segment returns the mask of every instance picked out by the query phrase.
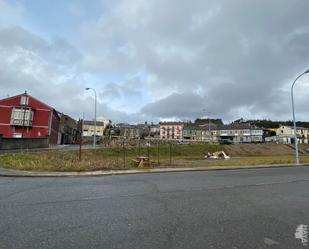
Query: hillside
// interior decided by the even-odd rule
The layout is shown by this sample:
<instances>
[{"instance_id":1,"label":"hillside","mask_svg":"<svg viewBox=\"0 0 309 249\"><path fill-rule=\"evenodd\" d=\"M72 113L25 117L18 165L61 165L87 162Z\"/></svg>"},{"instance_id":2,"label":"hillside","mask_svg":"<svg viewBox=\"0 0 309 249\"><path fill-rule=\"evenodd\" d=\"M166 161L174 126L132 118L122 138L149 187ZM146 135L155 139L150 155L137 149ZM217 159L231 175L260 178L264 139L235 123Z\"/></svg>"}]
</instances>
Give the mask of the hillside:
<instances>
[{"instance_id":1,"label":"hillside","mask_svg":"<svg viewBox=\"0 0 309 249\"><path fill-rule=\"evenodd\" d=\"M294 153L294 149L293 145L275 144L236 144L232 145L224 145L223 147L225 152L232 156L255 156L262 155L260 156L266 155L264 156L279 155L293 155ZM302 154L306 153L304 149L309 148L309 145L302 145L301 148L301 152Z\"/></svg>"}]
</instances>

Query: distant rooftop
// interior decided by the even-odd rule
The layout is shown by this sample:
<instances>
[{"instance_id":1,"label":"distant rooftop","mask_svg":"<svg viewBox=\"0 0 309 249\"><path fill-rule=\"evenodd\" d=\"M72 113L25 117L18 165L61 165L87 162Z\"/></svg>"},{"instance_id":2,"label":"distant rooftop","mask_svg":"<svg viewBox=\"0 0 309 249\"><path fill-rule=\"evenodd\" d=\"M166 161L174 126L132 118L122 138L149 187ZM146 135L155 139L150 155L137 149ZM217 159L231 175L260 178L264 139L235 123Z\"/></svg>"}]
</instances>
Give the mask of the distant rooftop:
<instances>
[{"instance_id":1,"label":"distant rooftop","mask_svg":"<svg viewBox=\"0 0 309 249\"><path fill-rule=\"evenodd\" d=\"M280 125L279 128L282 127L288 127L289 128L294 129L294 126L282 125ZM308 128L299 126L295 127L298 129L308 130Z\"/></svg>"},{"instance_id":2,"label":"distant rooftop","mask_svg":"<svg viewBox=\"0 0 309 249\"><path fill-rule=\"evenodd\" d=\"M159 125L183 125L186 123L179 121L167 121L163 122L159 122Z\"/></svg>"},{"instance_id":3,"label":"distant rooftop","mask_svg":"<svg viewBox=\"0 0 309 249\"><path fill-rule=\"evenodd\" d=\"M255 126L251 125L247 123L232 123L234 124L225 125L221 125L217 128L219 129L222 130L226 130L243 129L262 129Z\"/></svg>"},{"instance_id":4,"label":"distant rooftop","mask_svg":"<svg viewBox=\"0 0 309 249\"><path fill-rule=\"evenodd\" d=\"M218 128L219 126L214 124L210 124L210 126L208 125L201 125L191 124L187 124L189 125L185 125L184 129L199 130L218 130Z\"/></svg>"},{"instance_id":5,"label":"distant rooftop","mask_svg":"<svg viewBox=\"0 0 309 249\"><path fill-rule=\"evenodd\" d=\"M94 125L94 121L88 121L86 119L83 123L85 124L83 125ZM104 126L104 122L98 121L96 121L96 125L99 126Z\"/></svg>"}]
</instances>

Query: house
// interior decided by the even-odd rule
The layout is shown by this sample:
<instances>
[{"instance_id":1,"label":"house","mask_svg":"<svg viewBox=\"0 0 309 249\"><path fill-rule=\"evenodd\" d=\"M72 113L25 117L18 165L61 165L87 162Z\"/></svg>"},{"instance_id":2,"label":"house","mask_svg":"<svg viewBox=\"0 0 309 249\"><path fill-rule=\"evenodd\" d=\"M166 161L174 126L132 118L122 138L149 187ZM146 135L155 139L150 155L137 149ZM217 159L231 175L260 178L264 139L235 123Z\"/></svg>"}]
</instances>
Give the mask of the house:
<instances>
[{"instance_id":1,"label":"house","mask_svg":"<svg viewBox=\"0 0 309 249\"><path fill-rule=\"evenodd\" d=\"M160 129L160 139L167 140L182 140L183 138L183 133L184 123L182 122L161 122L159 123Z\"/></svg>"},{"instance_id":2,"label":"house","mask_svg":"<svg viewBox=\"0 0 309 249\"><path fill-rule=\"evenodd\" d=\"M133 125L123 125L125 126L121 126L120 130L120 134L122 137L129 138L140 138L142 134L141 135L140 130L137 126Z\"/></svg>"},{"instance_id":3,"label":"house","mask_svg":"<svg viewBox=\"0 0 309 249\"><path fill-rule=\"evenodd\" d=\"M112 121L102 116L96 117L96 136L101 137L105 136L104 135L104 133L108 126L110 126L111 122ZM83 137L93 137L94 135L95 127L94 123L95 123L92 119L92 121L88 120L85 120L83 123Z\"/></svg>"},{"instance_id":4,"label":"house","mask_svg":"<svg viewBox=\"0 0 309 249\"><path fill-rule=\"evenodd\" d=\"M93 137L94 135L94 131L96 130L96 136L99 137L103 137L105 128L107 126L101 121L96 121L96 129L95 128L95 122L93 121L89 121L85 120L83 123L83 137Z\"/></svg>"},{"instance_id":5,"label":"house","mask_svg":"<svg viewBox=\"0 0 309 249\"><path fill-rule=\"evenodd\" d=\"M112 122L112 121L107 118L103 116L98 116L96 119L97 122L102 122L104 127L105 130L106 128L106 127L110 125Z\"/></svg>"},{"instance_id":6,"label":"house","mask_svg":"<svg viewBox=\"0 0 309 249\"><path fill-rule=\"evenodd\" d=\"M26 138L30 139L43 138L48 139L48 144L57 144L59 141L59 127L60 119L56 110L50 106L31 96L26 92L22 94L0 100L0 134L4 138Z\"/></svg>"},{"instance_id":7,"label":"house","mask_svg":"<svg viewBox=\"0 0 309 249\"><path fill-rule=\"evenodd\" d=\"M160 138L160 126L159 124L155 124L151 123L151 125L149 127L149 136L155 138Z\"/></svg>"},{"instance_id":8,"label":"house","mask_svg":"<svg viewBox=\"0 0 309 249\"><path fill-rule=\"evenodd\" d=\"M110 137L119 137L120 135L120 128L116 125L111 125L109 126L108 126L105 132L106 135Z\"/></svg>"},{"instance_id":9,"label":"house","mask_svg":"<svg viewBox=\"0 0 309 249\"><path fill-rule=\"evenodd\" d=\"M188 124L184 126L183 131L183 138L186 139L200 141L213 142L217 142L218 138L218 133L217 126L213 124L207 125L200 125L192 124Z\"/></svg>"},{"instance_id":10,"label":"house","mask_svg":"<svg viewBox=\"0 0 309 249\"><path fill-rule=\"evenodd\" d=\"M280 125L276 132L277 140L280 143L289 144L294 143L294 127L290 126L282 125ZM296 127L296 132L297 138L299 143L304 143L308 144L308 138L309 130L308 128L300 127Z\"/></svg>"},{"instance_id":11,"label":"house","mask_svg":"<svg viewBox=\"0 0 309 249\"><path fill-rule=\"evenodd\" d=\"M212 141L216 141L216 129L213 128L215 127L202 125L189 124L187 125L185 125L183 129L183 138L186 139L200 141L205 141L209 142Z\"/></svg>"},{"instance_id":12,"label":"house","mask_svg":"<svg viewBox=\"0 0 309 249\"><path fill-rule=\"evenodd\" d=\"M145 124L138 124L134 125L130 124L118 124L119 134L121 137L128 138L144 138L148 136L149 136L150 133L148 132L150 131L149 127L146 122Z\"/></svg>"},{"instance_id":13,"label":"house","mask_svg":"<svg viewBox=\"0 0 309 249\"><path fill-rule=\"evenodd\" d=\"M191 124L186 124L185 126L184 124L183 131L183 139L190 140L195 140L196 136L196 129L198 129L198 126L195 126Z\"/></svg>"},{"instance_id":14,"label":"house","mask_svg":"<svg viewBox=\"0 0 309 249\"><path fill-rule=\"evenodd\" d=\"M58 113L58 114L60 117L60 132L61 136L60 141L61 144L74 144L78 142L80 133L78 127L78 122L74 119L71 117L67 115L62 113Z\"/></svg>"},{"instance_id":15,"label":"house","mask_svg":"<svg viewBox=\"0 0 309 249\"><path fill-rule=\"evenodd\" d=\"M259 128L259 127L254 126L252 127L251 128L251 142L254 143L260 143L264 141L264 130L263 128Z\"/></svg>"},{"instance_id":16,"label":"house","mask_svg":"<svg viewBox=\"0 0 309 249\"><path fill-rule=\"evenodd\" d=\"M218 131L219 139L228 139L235 143L244 143L259 142L263 142L263 129L251 125L247 123L232 123L234 124L227 125L223 125L219 126Z\"/></svg>"}]
</instances>

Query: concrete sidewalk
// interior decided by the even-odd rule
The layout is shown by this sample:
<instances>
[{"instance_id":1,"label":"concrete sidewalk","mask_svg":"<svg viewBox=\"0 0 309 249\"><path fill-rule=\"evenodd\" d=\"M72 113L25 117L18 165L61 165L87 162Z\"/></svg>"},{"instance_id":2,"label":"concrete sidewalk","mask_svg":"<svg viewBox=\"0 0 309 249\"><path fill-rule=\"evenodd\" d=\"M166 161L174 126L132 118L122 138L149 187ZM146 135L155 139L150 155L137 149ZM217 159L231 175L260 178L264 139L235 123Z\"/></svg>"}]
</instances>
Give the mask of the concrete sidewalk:
<instances>
[{"instance_id":1,"label":"concrete sidewalk","mask_svg":"<svg viewBox=\"0 0 309 249\"><path fill-rule=\"evenodd\" d=\"M10 154L27 153L53 151L75 151L79 150L79 145L55 145L57 146L53 146L45 148L41 148L25 149L18 149L4 150L0 150L0 154ZM94 149L92 144L86 144L81 148L84 150L90 150ZM103 145L97 145L96 149L100 149L105 148Z\"/></svg>"},{"instance_id":2,"label":"concrete sidewalk","mask_svg":"<svg viewBox=\"0 0 309 249\"><path fill-rule=\"evenodd\" d=\"M163 168L141 169L119 170L105 170L82 172L43 172L23 171L1 168L0 166L0 176L5 177L74 177L97 176L106 176L117 175L134 174L157 173L179 172L194 171L203 171L226 170L249 169L264 168L268 168L291 167L296 167L296 164L274 164L272 165L256 165L252 166L248 165L244 166L212 166L206 167L184 168ZM309 166L308 164L301 164L298 166Z\"/></svg>"}]
</instances>

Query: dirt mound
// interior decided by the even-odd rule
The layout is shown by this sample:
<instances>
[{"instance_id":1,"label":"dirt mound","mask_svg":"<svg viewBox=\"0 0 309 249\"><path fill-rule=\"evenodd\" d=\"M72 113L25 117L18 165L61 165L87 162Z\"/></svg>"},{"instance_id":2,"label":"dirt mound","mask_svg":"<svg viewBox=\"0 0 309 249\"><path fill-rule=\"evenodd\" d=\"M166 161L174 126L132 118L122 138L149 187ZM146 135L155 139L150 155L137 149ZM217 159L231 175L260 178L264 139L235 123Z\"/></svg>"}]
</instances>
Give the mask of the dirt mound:
<instances>
[{"instance_id":1,"label":"dirt mound","mask_svg":"<svg viewBox=\"0 0 309 249\"><path fill-rule=\"evenodd\" d=\"M255 156L262 155L260 156L283 155L293 155L294 153L294 148L292 145L276 144L234 144L232 145L224 145L224 151L229 154L227 155L236 156Z\"/></svg>"}]
</instances>

